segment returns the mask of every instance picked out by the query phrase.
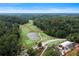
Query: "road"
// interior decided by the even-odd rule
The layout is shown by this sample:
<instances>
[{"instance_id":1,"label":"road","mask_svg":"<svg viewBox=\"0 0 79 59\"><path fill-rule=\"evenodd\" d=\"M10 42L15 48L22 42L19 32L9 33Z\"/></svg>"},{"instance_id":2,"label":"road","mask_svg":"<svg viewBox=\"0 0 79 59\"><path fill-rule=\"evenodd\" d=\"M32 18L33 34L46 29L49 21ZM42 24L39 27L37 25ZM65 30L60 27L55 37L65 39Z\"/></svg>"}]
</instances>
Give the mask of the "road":
<instances>
[{"instance_id":1,"label":"road","mask_svg":"<svg viewBox=\"0 0 79 59\"><path fill-rule=\"evenodd\" d=\"M46 50L48 46L47 44L55 41L62 40L66 40L64 39L56 39L54 40L50 40L43 42L42 41L42 46L45 46L45 48L41 54L40 56L42 56Z\"/></svg>"},{"instance_id":2,"label":"road","mask_svg":"<svg viewBox=\"0 0 79 59\"><path fill-rule=\"evenodd\" d=\"M42 42L42 46L48 45L46 44L56 41L66 40L64 39L53 39L51 40L50 40Z\"/></svg>"},{"instance_id":3,"label":"road","mask_svg":"<svg viewBox=\"0 0 79 59\"><path fill-rule=\"evenodd\" d=\"M40 56L42 56L47 49L48 46L45 46L45 48L41 54Z\"/></svg>"}]
</instances>

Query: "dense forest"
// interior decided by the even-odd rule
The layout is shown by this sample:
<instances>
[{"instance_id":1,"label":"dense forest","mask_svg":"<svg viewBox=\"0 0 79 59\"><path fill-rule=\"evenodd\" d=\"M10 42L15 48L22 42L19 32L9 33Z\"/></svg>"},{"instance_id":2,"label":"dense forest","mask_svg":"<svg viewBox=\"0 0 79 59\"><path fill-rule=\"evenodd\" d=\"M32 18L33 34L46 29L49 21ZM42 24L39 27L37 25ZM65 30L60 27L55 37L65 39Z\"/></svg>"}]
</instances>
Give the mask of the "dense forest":
<instances>
[{"instance_id":1,"label":"dense forest","mask_svg":"<svg viewBox=\"0 0 79 59\"><path fill-rule=\"evenodd\" d=\"M60 38L66 38L69 34L78 33L79 33L79 17L77 16L58 16L52 17L54 16L51 17L50 15L49 17L45 17L36 19L34 21L34 25L35 25L45 32L47 34L51 36L57 37Z\"/></svg>"},{"instance_id":2,"label":"dense forest","mask_svg":"<svg viewBox=\"0 0 79 59\"><path fill-rule=\"evenodd\" d=\"M17 17L13 16L0 16L0 55L7 56L14 56L19 54L20 52L21 46L19 44L19 40L20 36L19 31L19 25L22 24L27 23L27 20L25 20L22 18Z\"/></svg>"},{"instance_id":3,"label":"dense forest","mask_svg":"<svg viewBox=\"0 0 79 59\"><path fill-rule=\"evenodd\" d=\"M63 16L55 15L57 16L51 15L40 15L42 14L38 15L32 15L34 14L31 15L16 15L18 16L14 15L0 15L0 55L6 56L6 55L10 56L14 56L19 55L21 47L19 43L20 33L19 34L20 29L19 31L19 25L21 25L29 22L27 21L29 20L33 20L34 21L34 25L41 29L43 32L50 36L56 37L59 38L64 38L68 37L66 38L71 39L71 36L75 35L76 32L76 36L73 37L75 38L77 36L78 38L79 36L79 35L77 35L79 32L79 16ZM79 39L77 40L78 42L79 40Z\"/></svg>"}]
</instances>

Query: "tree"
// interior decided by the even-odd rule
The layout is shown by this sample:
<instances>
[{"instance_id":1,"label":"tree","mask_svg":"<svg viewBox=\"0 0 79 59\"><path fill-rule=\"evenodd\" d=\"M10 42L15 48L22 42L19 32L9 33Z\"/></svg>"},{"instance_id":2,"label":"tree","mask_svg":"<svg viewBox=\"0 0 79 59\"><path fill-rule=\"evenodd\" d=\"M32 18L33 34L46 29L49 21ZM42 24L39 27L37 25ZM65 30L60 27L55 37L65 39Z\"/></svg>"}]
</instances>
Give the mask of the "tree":
<instances>
[{"instance_id":1,"label":"tree","mask_svg":"<svg viewBox=\"0 0 79 59\"><path fill-rule=\"evenodd\" d=\"M42 43L40 41L38 44L38 47L42 47Z\"/></svg>"},{"instance_id":2,"label":"tree","mask_svg":"<svg viewBox=\"0 0 79 59\"><path fill-rule=\"evenodd\" d=\"M56 37L63 38L67 36L66 33L67 35L66 31L60 30L59 29L56 33Z\"/></svg>"},{"instance_id":3,"label":"tree","mask_svg":"<svg viewBox=\"0 0 79 59\"><path fill-rule=\"evenodd\" d=\"M7 22L5 21L1 21L0 19L0 55L3 56L14 56L18 54L19 54L20 50L19 52L20 49L18 45L19 43L19 34L18 30L19 30L18 24L16 24L14 23L15 26L11 26L14 24L12 23ZM18 53L16 52L19 51ZM18 34L17 35L17 33L18 33Z\"/></svg>"},{"instance_id":4,"label":"tree","mask_svg":"<svg viewBox=\"0 0 79 59\"><path fill-rule=\"evenodd\" d=\"M31 48L27 50L27 53L31 56L35 56L36 55L36 51L32 48Z\"/></svg>"},{"instance_id":5,"label":"tree","mask_svg":"<svg viewBox=\"0 0 79 59\"><path fill-rule=\"evenodd\" d=\"M72 33L74 34L69 34L71 35L67 36L67 40L72 42L79 43L79 33Z\"/></svg>"},{"instance_id":6,"label":"tree","mask_svg":"<svg viewBox=\"0 0 79 59\"><path fill-rule=\"evenodd\" d=\"M79 15L78 17L76 16L72 17L74 16L51 16L47 15L49 16L41 16L43 17L39 16L39 18L35 17L38 19L34 20L34 25L35 25L41 29L42 31L48 35L60 38L66 38L69 34L74 33L79 33Z\"/></svg>"}]
</instances>

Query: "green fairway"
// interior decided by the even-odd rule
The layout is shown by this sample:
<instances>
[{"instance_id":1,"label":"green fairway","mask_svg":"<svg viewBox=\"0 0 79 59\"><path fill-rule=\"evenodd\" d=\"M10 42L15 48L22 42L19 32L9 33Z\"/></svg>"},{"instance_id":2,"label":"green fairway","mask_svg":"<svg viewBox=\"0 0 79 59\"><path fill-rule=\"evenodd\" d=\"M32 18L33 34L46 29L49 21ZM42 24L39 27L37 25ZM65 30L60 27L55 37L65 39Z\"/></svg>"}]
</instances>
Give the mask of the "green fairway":
<instances>
[{"instance_id":1,"label":"green fairway","mask_svg":"<svg viewBox=\"0 0 79 59\"><path fill-rule=\"evenodd\" d=\"M30 20L29 23L22 25L20 25L20 36L21 34L20 43L25 47L27 47L25 48L31 47L36 44L36 42L49 40L54 38L52 37L51 37L42 32L40 29L33 25L33 21ZM28 35L27 34L31 32L35 32L39 37L40 38L36 40L32 40L26 36Z\"/></svg>"}]
</instances>

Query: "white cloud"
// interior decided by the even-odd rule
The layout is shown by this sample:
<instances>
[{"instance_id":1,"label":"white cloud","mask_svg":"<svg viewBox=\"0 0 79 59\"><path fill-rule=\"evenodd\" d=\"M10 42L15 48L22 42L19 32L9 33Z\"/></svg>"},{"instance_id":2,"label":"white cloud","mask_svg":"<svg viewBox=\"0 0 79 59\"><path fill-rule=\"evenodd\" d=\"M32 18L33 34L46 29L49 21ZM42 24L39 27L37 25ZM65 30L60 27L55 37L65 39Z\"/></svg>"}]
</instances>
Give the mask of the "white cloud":
<instances>
[{"instance_id":1,"label":"white cloud","mask_svg":"<svg viewBox=\"0 0 79 59\"><path fill-rule=\"evenodd\" d=\"M75 8L55 8L43 9L35 9L37 8L33 9L29 9L31 10L25 9L27 10L23 9L11 8L12 7L8 8L10 7L7 8L3 10L4 9L0 9L0 13L79 13L79 9Z\"/></svg>"}]
</instances>

